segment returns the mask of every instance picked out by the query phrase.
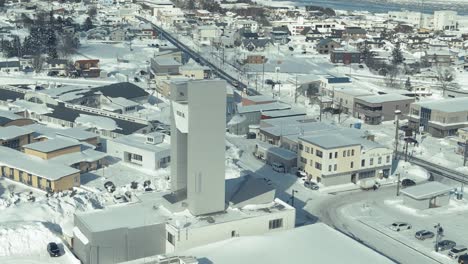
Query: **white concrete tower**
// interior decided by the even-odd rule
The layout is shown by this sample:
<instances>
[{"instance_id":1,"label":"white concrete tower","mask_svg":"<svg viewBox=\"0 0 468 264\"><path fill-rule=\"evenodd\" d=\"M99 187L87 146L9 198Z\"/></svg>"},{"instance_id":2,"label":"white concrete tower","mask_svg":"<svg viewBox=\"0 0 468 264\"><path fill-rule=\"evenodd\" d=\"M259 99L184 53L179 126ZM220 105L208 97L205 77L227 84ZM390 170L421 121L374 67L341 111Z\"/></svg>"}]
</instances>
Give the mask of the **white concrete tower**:
<instances>
[{"instance_id":1,"label":"white concrete tower","mask_svg":"<svg viewBox=\"0 0 468 264\"><path fill-rule=\"evenodd\" d=\"M187 197L188 209L195 215L201 215L224 211L225 207L225 155L226 107L226 82L219 80L191 80L193 81L176 82L171 85L171 107L172 111L171 118L171 183L172 191L179 197Z\"/></svg>"}]
</instances>

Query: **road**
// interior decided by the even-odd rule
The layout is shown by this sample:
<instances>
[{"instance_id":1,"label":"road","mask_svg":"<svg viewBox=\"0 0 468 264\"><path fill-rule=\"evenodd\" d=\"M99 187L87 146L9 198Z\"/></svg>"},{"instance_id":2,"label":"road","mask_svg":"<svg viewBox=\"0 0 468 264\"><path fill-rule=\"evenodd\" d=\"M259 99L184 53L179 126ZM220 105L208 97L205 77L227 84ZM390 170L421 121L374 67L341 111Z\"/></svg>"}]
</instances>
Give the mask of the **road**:
<instances>
[{"instance_id":1,"label":"road","mask_svg":"<svg viewBox=\"0 0 468 264\"><path fill-rule=\"evenodd\" d=\"M137 18L143 21L152 25L153 27L160 35L197 62L203 65L210 67L217 76L227 81L227 82L238 90L241 91L247 90L247 94L252 95L259 95L261 94L251 88L247 88L246 84L241 82L237 79L233 77L220 68L210 61L198 53L194 51L186 45L178 40L178 39L174 37L168 32L159 26L158 26L149 20L143 17L137 16Z\"/></svg>"}]
</instances>

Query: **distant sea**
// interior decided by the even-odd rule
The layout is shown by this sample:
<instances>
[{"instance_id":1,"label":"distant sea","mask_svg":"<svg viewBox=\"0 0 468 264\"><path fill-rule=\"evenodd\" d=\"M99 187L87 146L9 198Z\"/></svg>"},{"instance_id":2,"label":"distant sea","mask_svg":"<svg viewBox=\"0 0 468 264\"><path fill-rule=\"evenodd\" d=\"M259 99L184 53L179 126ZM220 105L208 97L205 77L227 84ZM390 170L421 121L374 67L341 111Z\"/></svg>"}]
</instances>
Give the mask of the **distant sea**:
<instances>
[{"instance_id":1,"label":"distant sea","mask_svg":"<svg viewBox=\"0 0 468 264\"><path fill-rule=\"evenodd\" d=\"M386 13L389 11L399 11L403 10L418 11L422 9L423 13L432 13L437 10L453 10L457 11L459 15L468 15L468 3L464 0L460 0L459 3L427 3L428 1L423 0L424 4L421 9L421 0L416 0L411 3L405 2L399 2L380 0L290 0L301 5L311 5L332 8L338 10L351 10L367 11L375 13Z\"/></svg>"}]
</instances>

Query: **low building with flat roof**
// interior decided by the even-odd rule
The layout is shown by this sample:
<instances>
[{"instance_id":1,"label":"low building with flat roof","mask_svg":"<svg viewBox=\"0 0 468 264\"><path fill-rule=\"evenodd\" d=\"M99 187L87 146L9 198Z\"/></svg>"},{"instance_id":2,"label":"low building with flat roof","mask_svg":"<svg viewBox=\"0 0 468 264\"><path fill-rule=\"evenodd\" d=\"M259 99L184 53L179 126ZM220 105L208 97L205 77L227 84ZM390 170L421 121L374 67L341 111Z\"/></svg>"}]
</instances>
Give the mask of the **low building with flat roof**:
<instances>
[{"instance_id":1,"label":"low building with flat roof","mask_svg":"<svg viewBox=\"0 0 468 264\"><path fill-rule=\"evenodd\" d=\"M359 96L354 99L354 117L358 118L362 120L367 124L375 125L379 124L383 121L387 121L395 119L395 111L400 110L402 115L406 115L409 113L410 105L416 99L398 94L383 94L379 95Z\"/></svg>"},{"instance_id":2,"label":"low building with flat roof","mask_svg":"<svg viewBox=\"0 0 468 264\"><path fill-rule=\"evenodd\" d=\"M0 110L0 127L15 126L22 126L35 123L34 122L34 121L30 119L25 118L12 112Z\"/></svg>"},{"instance_id":3,"label":"low building with flat roof","mask_svg":"<svg viewBox=\"0 0 468 264\"><path fill-rule=\"evenodd\" d=\"M462 97L458 98L448 99L433 101L411 103L410 110L408 117L410 127L417 131L423 131L428 133L435 137L443 137L455 135L458 129L468 127L468 97Z\"/></svg>"},{"instance_id":4,"label":"low building with flat roof","mask_svg":"<svg viewBox=\"0 0 468 264\"><path fill-rule=\"evenodd\" d=\"M6 127L0 127L0 145L3 146L11 148L16 150L20 150L23 146L31 143L33 139L32 140L32 135L33 131L29 129L23 127L13 126L10 126Z\"/></svg>"},{"instance_id":5,"label":"low building with flat roof","mask_svg":"<svg viewBox=\"0 0 468 264\"><path fill-rule=\"evenodd\" d=\"M75 141L55 138L56 139L52 139L33 143L23 146L24 151L26 154L35 156L46 160L61 155L75 152L79 152L81 149L81 144Z\"/></svg>"},{"instance_id":6,"label":"low building with flat roof","mask_svg":"<svg viewBox=\"0 0 468 264\"><path fill-rule=\"evenodd\" d=\"M441 183L433 181L406 188L401 190L401 192L403 195L403 200L404 204L410 207L421 210L432 208L435 208L448 205L450 197L449 194L454 188L450 186L445 185Z\"/></svg>"},{"instance_id":7,"label":"low building with flat roof","mask_svg":"<svg viewBox=\"0 0 468 264\"><path fill-rule=\"evenodd\" d=\"M170 149L169 136L161 133L154 132L146 135L136 134L121 137L107 141L107 154L119 158L122 162L150 170L156 170L160 168L166 168L170 162Z\"/></svg>"},{"instance_id":8,"label":"low building with flat roof","mask_svg":"<svg viewBox=\"0 0 468 264\"><path fill-rule=\"evenodd\" d=\"M291 172L293 167L294 169L297 165L297 153L291 151L277 146L262 142L257 142L255 148L254 153L259 159L264 160L267 164L271 165L275 163L283 165L286 173Z\"/></svg>"},{"instance_id":9,"label":"low building with flat roof","mask_svg":"<svg viewBox=\"0 0 468 264\"><path fill-rule=\"evenodd\" d=\"M20 182L32 187L53 192L68 190L80 186L80 171L71 167L46 160L23 153L19 151L4 147L0 147L0 157L1 172L2 176L18 182Z\"/></svg>"}]
</instances>

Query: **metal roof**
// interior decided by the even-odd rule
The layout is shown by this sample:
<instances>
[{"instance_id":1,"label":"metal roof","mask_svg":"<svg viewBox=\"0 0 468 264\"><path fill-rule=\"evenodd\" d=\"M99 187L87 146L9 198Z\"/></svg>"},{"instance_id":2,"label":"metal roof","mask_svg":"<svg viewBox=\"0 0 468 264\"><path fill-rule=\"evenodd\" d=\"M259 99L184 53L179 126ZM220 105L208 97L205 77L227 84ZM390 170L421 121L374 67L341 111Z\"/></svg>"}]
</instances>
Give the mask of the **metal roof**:
<instances>
[{"instance_id":1,"label":"metal roof","mask_svg":"<svg viewBox=\"0 0 468 264\"><path fill-rule=\"evenodd\" d=\"M2 157L0 160L0 164L26 172L46 179L53 180L57 180L63 177L81 172L79 170L63 165L52 162L33 156L27 155L22 152L11 149L6 147L0 146L0 156Z\"/></svg>"},{"instance_id":2,"label":"metal roof","mask_svg":"<svg viewBox=\"0 0 468 264\"><path fill-rule=\"evenodd\" d=\"M11 100L15 101L17 99L24 99L24 93L17 92L9 90L3 89L0 88L0 101L4 101Z\"/></svg>"},{"instance_id":3,"label":"metal roof","mask_svg":"<svg viewBox=\"0 0 468 264\"><path fill-rule=\"evenodd\" d=\"M93 88L92 89L93 91L97 91L101 92L104 96L115 98L121 97L127 99L131 99L145 96L149 95L145 90L134 84L127 82L120 82L122 83L117 83L99 87Z\"/></svg>"},{"instance_id":4,"label":"metal roof","mask_svg":"<svg viewBox=\"0 0 468 264\"><path fill-rule=\"evenodd\" d=\"M389 102L393 101L412 100L414 101L414 98L397 94L384 94L380 95L376 95L360 96L355 99L357 99L368 103L372 103L375 104Z\"/></svg>"},{"instance_id":5,"label":"metal roof","mask_svg":"<svg viewBox=\"0 0 468 264\"><path fill-rule=\"evenodd\" d=\"M21 127L15 126L9 126L7 127L1 127L0 130L0 140L8 140L21 136L30 134L33 132L32 130Z\"/></svg>"},{"instance_id":6,"label":"metal roof","mask_svg":"<svg viewBox=\"0 0 468 264\"><path fill-rule=\"evenodd\" d=\"M418 105L422 107L443 112L459 112L468 111L468 97L459 97L461 98L445 99L436 101L424 102L420 102L414 103L414 105Z\"/></svg>"},{"instance_id":7,"label":"metal roof","mask_svg":"<svg viewBox=\"0 0 468 264\"><path fill-rule=\"evenodd\" d=\"M427 199L446 194L455 188L451 187L438 182L433 181L431 182L425 183L403 189L400 192L414 199L419 200Z\"/></svg>"},{"instance_id":8,"label":"metal roof","mask_svg":"<svg viewBox=\"0 0 468 264\"><path fill-rule=\"evenodd\" d=\"M354 138L344 136L340 134L336 133L326 133L328 134L310 135L299 137L301 140L315 145L321 147L325 149L332 149L353 146L360 145L360 142Z\"/></svg>"},{"instance_id":9,"label":"metal roof","mask_svg":"<svg viewBox=\"0 0 468 264\"><path fill-rule=\"evenodd\" d=\"M22 146L26 149L29 149L45 153L49 153L55 151L72 147L80 145L81 144L75 141L63 139L59 139L55 138L56 139L51 139Z\"/></svg>"},{"instance_id":10,"label":"metal roof","mask_svg":"<svg viewBox=\"0 0 468 264\"><path fill-rule=\"evenodd\" d=\"M98 135L94 133L87 131L81 128L68 128L70 129L58 130L57 130L56 134L59 135L71 138L82 141L83 140L91 139L92 138L96 138Z\"/></svg>"},{"instance_id":11,"label":"metal roof","mask_svg":"<svg viewBox=\"0 0 468 264\"><path fill-rule=\"evenodd\" d=\"M289 109L292 107L291 106L285 103L279 102L276 102L272 103L254 105L242 106L238 106L238 113L243 114L241 113L259 112L263 111L280 110Z\"/></svg>"}]
</instances>

